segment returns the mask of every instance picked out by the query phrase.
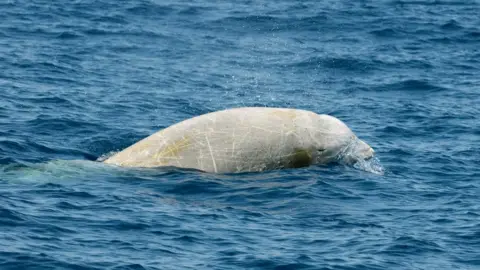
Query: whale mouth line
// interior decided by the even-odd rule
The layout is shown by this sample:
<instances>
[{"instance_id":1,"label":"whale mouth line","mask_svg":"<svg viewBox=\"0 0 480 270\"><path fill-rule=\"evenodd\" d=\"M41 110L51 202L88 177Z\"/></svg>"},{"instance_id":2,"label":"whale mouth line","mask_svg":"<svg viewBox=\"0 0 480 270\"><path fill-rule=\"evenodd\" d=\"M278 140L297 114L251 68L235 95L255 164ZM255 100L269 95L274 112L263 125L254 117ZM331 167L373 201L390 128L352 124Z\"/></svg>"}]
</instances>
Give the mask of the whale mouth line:
<instances>
[{"instance_id":1,"label":"whale mouth line","mask_svg":"<svg viewBox=\"0 0 480 270\"><path fill-rule=\"evenodd\" d=\"M372 155L370 156L363 159L363 160L368 162L369 161L373 160L374 159L374 155Z\"/></svg>"}]
</instances>

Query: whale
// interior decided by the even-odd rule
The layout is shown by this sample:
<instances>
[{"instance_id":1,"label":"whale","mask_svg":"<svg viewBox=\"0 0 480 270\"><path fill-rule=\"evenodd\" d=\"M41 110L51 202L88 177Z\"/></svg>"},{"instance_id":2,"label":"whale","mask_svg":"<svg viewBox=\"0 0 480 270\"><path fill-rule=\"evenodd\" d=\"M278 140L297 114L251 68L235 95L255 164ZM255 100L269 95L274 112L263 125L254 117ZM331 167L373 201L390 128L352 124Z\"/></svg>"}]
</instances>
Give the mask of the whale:
<instances>
[{"instance_id":1,"label":"whale","mask_svg":"<svg viewBox=\"0 0 480 270\"><path fill-rule=\"evenodd\" d=\"M251 107L242 107L212 112L191 118L172 125L159 131L116 153L103 161L104 163L123 167L138 167L142 168L165 167L174 167L194 169L210 173L229 173L258 172L271 170L306 167L312 165L324 165L332 163L352 164L373 158L375 151L367 143L359 139L347 125L336 117L325 114L318 114L308 110L285 108Z\"/></svg>"}]
</instances>

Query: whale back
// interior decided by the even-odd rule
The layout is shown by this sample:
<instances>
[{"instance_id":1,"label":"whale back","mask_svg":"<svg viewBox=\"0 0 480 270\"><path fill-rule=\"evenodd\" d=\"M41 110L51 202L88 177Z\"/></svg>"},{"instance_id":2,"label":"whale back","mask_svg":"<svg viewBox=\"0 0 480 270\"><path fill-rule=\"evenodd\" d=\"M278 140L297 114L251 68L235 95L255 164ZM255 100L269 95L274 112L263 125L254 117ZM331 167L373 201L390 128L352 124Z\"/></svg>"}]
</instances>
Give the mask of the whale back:
<instances>
[{"instance_id":1,"label":"whale back","mask_svg":"<svg viewBox=\"0 0 480 270\"><path fill-rule=\"evenodd\" d=\"M235 172L260 171L273 169L308 166L313 163L326 163L330 161L318 159L317 148L328 148L328 140L340 140L333 135L344 132L353 134L340 120L324 119L319 115L309 111L279 108L239 108L210 113L185 120L162 130L138 142L104 161L105 163L130 167L150 167L171 166L197 169L208 172L226 173ZM341 126L342 132L335 131L335 125ZM325 140L325 131L328 131L329 139ZM321 128L323 128L324 138L322 140ZM322 125L320 120L325 121Z\"/></svg>"}]
</instances>

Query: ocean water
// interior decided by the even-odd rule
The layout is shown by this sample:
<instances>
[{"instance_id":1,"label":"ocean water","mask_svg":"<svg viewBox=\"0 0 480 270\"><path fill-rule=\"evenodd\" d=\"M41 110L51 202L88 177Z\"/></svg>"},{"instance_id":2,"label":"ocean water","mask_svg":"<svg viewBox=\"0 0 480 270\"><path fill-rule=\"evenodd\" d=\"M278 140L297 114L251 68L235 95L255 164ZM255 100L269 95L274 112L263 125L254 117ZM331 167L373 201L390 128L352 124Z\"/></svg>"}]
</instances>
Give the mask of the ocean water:
<instances>
[{"instance_id":1,"label":"ocean water","mask_svg":"<svg viewBox=\"0 0 480 270\"><path fill-rule=\"evenodd\" d=\"M0 199L0 269L330 269L480 269L480 3L476 1L440 0L386 1L265 1L160 0L94 1L0 0ZM123 148L171 124L203 113L240 106L290 107L330 114L344 121L360 137L375 149L384 174L375 174L354 167L334 165L255 173L216 175L181 169L130 169L107 166L94 160Z\"/></svg>"}]
</instances>

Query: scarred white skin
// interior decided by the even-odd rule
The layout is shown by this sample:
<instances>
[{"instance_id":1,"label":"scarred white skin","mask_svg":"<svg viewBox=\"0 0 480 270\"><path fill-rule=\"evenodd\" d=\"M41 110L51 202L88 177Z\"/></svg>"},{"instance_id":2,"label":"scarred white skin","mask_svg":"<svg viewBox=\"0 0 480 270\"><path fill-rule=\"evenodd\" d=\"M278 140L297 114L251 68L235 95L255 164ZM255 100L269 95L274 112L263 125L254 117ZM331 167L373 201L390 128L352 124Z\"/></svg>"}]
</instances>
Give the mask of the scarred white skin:
<instances>
[{"instance_id":1,"label":"scarred white skin","mask_svg":"<svg viewBox=\"0 0 480 270\"><path fill-rule=\"evenodd\" d=\"M140 141L107 159L105 163L128 167L152 167L171 166L196 169L208 172L223 173L251 172L286 168L301 167L313 164L325 164L333 162L352 164L359 160L368 159L373 156L374 152L370 146L357 138L354 134L343 122L336 118L328 115L321 115L305 110L278 108L249 107L225 110L206 114L183 121L160 131Z\"/></svg>"}]
</instances>

